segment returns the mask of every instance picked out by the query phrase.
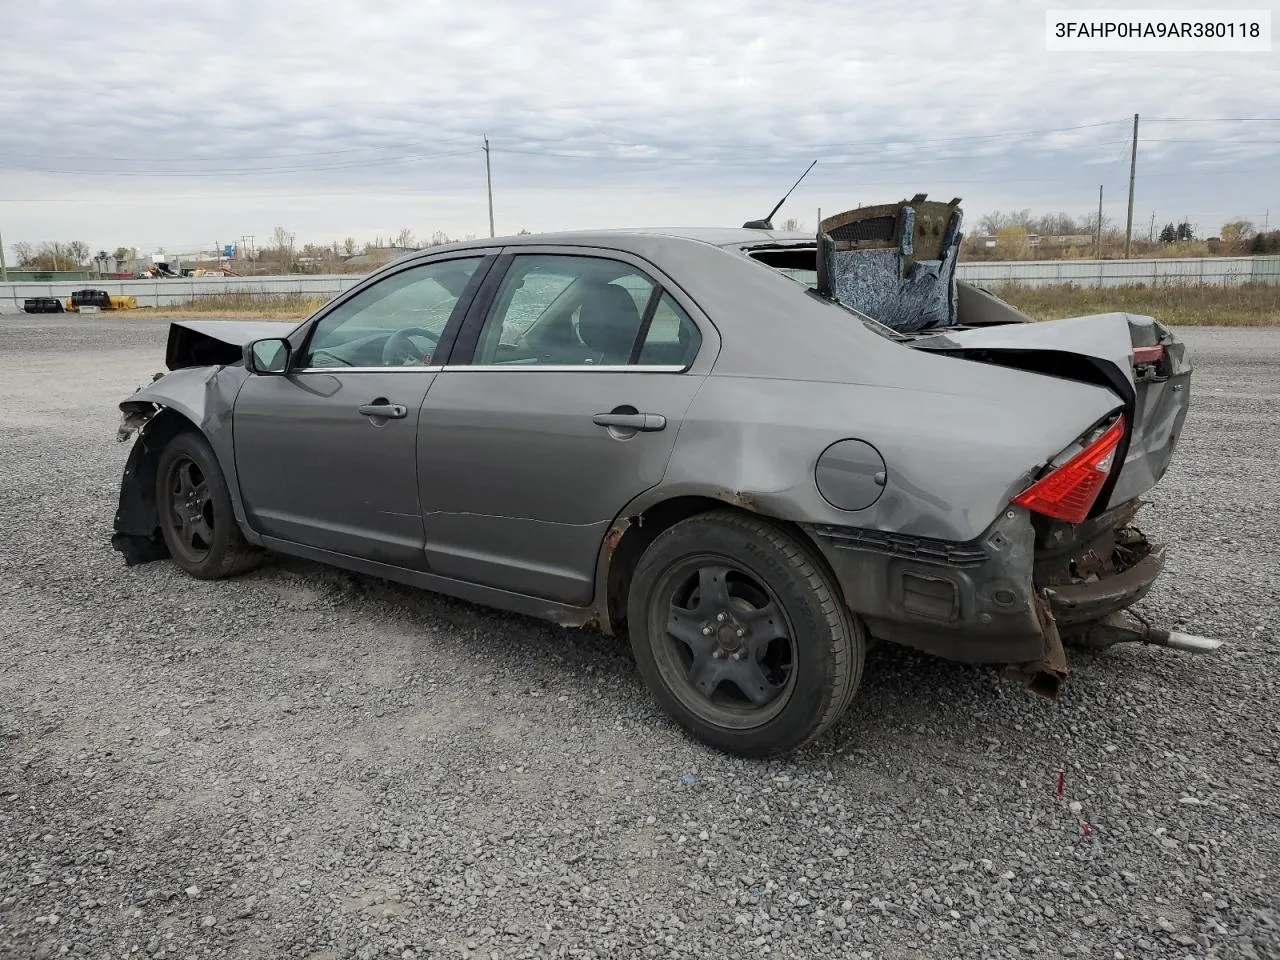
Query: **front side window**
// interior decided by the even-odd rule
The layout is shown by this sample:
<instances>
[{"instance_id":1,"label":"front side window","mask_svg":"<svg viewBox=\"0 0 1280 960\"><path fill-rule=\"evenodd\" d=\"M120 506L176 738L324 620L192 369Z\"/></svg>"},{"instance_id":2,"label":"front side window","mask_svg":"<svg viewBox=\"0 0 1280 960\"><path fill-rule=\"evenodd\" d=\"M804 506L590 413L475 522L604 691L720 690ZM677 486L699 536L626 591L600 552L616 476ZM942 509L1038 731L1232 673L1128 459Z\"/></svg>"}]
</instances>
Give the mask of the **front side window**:
<instances>
[{"instance_id":1,"label":"front side window","mask_svg":"<svg viewBox=\"0 0 1280 960\"><path fill-rule=\"evenodd\" d=\"M679 362L653 358L674 356L692 341L696 352L696 328L650 278L629 264L605 258L563 255L524 255L515 257L499 289L479 337L473 361L475 365L547 365L606 366ZM650 331L646 334L643 320L651 314ZM651 328L660 315L662 319L659 331ZM679 316L689 325L682 335Z\"/></svg>"},{"instance_id":2,"label":"front side window","mask_svg":"<svg viewBox=\"0 0 1280 960\"><path fill-rule=\"evenodd\" d=\"M482 258L474 257L420 265L393 274L357 294L324 317L315 326L301 367L396 367L431 365L439 342Z\"/></svg>"}]
</instances>

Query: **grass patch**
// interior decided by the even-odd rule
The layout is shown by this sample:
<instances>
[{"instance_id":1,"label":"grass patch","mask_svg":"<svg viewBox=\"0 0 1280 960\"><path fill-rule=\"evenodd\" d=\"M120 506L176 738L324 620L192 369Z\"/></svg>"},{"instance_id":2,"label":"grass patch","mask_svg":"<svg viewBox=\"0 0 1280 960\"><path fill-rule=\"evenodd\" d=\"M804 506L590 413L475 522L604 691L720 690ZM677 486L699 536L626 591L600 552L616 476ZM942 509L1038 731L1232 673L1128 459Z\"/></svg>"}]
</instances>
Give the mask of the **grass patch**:
<instances>
[{"instance_id":1,"label":"grass patch","mask_svg":"<svg viewBox=\"0 0 1280 960\"><path fill-rule=\"evenodd\" d=\"M187 315L198 314L240 315L258 317L302 318L308 316L332 298L321 296L300 294L274 293L233 292L198 296L184 302L160 308L162 312Z\"/></svg>"},{"instance_id":2,"label":"grass patch","mask_svg":"<svg viewBox=\"0 0 1280 960\"><path fill-rule=\"evenodd\" d=\"M1151 316L1163 323L1174 325L1280 326L1280 285L1250 284L1237 286L1187 285L1129 286L1101 288L1066 284L1034 287L1015 284L1004 284L990 288L1000 297L1036 319L1051 319L1116 311Z\"/></svg>"}]
</instances>

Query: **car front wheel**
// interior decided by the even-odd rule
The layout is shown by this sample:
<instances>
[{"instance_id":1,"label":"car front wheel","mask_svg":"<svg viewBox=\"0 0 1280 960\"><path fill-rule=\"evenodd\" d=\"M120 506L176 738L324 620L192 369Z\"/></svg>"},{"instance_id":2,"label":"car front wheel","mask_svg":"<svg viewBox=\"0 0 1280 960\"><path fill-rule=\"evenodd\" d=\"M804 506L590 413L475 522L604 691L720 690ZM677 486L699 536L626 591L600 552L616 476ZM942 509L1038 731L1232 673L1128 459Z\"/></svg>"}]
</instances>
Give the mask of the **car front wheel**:
<instances>
[{"instance_id":1,"label":"car front wheel","mask_svg":"<svg viewBox=\"0 0 1280 960\"><path fill-rule=\"evenodd\" d=\"M159 456L156 483L156 503L162 535L174 562L192 576L202 579L218 579L243 572L258 563L261 553L245 540L234 516L226 482L213 452L204 437L192 432L182 432L173 437Z\"/></svg>"},{"instance_id":2,"label":"car front wheel","mask_svg":"<svg viewBox=\"0 0 1280 960\"><path fill-rule=\"evenodd\" d=\"M840 592L810 546L787 530L758 518L727 511L700 515L673 525L651 543L638 564L629 592L628 617L631 642L641 674L660 705L697 739L725 752L758 757L788 752L816 738L834 723L849 704L860 680L866 643L862 626L844 605Z\"/></svg>"}]
</instances>

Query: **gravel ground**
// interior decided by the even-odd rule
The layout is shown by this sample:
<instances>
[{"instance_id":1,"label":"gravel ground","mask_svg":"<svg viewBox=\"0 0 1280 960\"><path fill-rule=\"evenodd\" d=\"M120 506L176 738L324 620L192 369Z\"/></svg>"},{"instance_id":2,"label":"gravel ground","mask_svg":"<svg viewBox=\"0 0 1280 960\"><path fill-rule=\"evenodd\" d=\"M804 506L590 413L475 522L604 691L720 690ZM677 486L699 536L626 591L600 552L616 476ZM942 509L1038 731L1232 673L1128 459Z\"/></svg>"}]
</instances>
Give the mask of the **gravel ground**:
<instances>
[{"instance_id":1,"label":"gravel ground","mask_svg":"<svg viewBox=\"0 0 1280 960\"><path fill-rule=\"evenodd\" d=\"M1193 411L1173 470L1154 493L1144 526L1172 544L1169 572L1144 606L1152 619L1230 642L1210 658L1133 647L1073 656L1074 673L1058 703L1041 702L989 672L882 646L871 653L861 694L840 726L814 747L781 762L744 762L687 741L652 705L622 644L292 560L278 560L235 582L198 583L164 562L127 569L107 543L126 446L115 444L116 404L160 367L166 326L143 320L7 317L0 321L0 616L0 955L7 957L584 957L1280 957L1279 672L1274 646L1280 606L1280 478L1280 330L1185 330L1197 364Z\"/></svg>"}]
</instances>

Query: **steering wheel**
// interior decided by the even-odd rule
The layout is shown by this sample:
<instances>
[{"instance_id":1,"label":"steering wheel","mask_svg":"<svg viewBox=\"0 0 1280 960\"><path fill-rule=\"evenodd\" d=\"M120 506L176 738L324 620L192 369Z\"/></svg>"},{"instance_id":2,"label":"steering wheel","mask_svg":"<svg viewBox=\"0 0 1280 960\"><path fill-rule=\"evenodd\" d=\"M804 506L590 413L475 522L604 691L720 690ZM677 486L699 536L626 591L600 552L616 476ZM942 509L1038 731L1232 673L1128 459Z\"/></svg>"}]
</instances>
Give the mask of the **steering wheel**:
<instances>
[{"instance_id":1,"label":"steering wheel","mask_svg":"<svg viewBox=\"0 0 1280 960\"><path fill-rule=\"evenodd\" d=\"M439 335L425 328L411 327L396 331L385 342L382 351L382 365L387 366L402 366L424 364L424 357L434 350L439 341ZM415 337L427 340L429 344L429 351L424 351L411 341Z\"/></svg>"}]
</instances>

